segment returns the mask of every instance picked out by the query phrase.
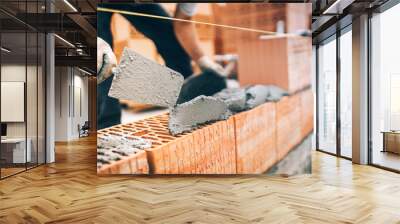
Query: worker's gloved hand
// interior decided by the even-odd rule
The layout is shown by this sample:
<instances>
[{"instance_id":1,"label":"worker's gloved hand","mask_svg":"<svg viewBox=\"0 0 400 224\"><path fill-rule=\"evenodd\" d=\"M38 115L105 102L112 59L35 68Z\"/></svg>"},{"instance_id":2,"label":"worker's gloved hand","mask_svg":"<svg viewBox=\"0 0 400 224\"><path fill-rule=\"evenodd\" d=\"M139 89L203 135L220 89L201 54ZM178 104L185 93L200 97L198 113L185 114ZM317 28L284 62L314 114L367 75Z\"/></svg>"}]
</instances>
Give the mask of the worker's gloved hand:
<instances>
[{"instance_id":1,"label":"worker's gloved hand","mask_svg":"<svg viewBox=\"0 0 400 224\"><path fill-rule=\"evenodd\" d=\"M102 39L98 37L97 40L97 82L98 84L108 78L112 75L112 68L116 66L117 62L116 58L111 48L108 43L107 43Z\"/></svg>"},{"instance_id":2,"label":"worker's gloved hand","mask_svg":"<svg viewBox=\"0 0 400 224\"><path fill-rule=\"evenodd\" d=\"M203 72L208 71L212 71L217 74L223 77L224 77L227 75L223 67L219 64L215 62L208 57L206 56L202 56L197 62L200 68Z\"/></svg>"}]
</instances>

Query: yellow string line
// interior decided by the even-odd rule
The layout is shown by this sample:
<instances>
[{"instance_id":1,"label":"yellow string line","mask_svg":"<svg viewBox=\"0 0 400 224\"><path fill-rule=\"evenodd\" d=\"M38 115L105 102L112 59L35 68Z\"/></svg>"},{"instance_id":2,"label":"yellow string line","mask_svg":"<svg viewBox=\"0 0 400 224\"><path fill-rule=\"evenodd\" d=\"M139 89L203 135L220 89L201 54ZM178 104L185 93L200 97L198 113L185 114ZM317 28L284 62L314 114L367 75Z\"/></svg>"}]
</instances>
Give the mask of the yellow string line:
<instances>
[{"instance_id":1,"label":"yellow string line","mask_svg":"<svg viewBox=\"0 0 400 224\"><path fill-rule=\"evenodd\" d=\"M215 26L225 28L235 29L238 30L255 32L260 33L266 35L272 35L287 36L291 34L279 34L275 32L262 30L258 29L249 28L234 26L218 24L213 23L196 21L183 19L160 16L143 13L133 12L121 10L109 9L110 8L97 7L97 11L115 13L117 13L129 15L146 17L160 19L166 20L170 20L198 24Z\"/></svg>"}]
</instances>

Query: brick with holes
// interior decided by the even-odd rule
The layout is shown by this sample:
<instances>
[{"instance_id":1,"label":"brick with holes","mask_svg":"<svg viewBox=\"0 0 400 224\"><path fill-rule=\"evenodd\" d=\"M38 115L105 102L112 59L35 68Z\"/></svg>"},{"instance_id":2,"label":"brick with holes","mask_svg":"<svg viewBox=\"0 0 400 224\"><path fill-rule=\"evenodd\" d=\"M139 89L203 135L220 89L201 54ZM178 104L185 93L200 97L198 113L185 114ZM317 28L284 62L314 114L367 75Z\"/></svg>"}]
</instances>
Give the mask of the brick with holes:
<instances>
[{"instance_id":1,"label":"brick with holes","mask_svg":"<svg viewBox=\"0 0 400 224\"><path fill-rule=\"evenodd\" d=\"M149 140L152 144L150 148L144 149L150 174L236 174L236 158L235 147L234 124L233 118L217 122L207 125L203 125L190 132L173 136L168 132L168 114L163 114L128 124L121 125L117 125L107 129L103 129L98 132L102 135L109 134L140 137ZM140 161L144 161L142 157L135 160L124 159L105 165L108 170L99 169L103 173L114 173L130 171L137 174L140 167L136 168L131 164L140 164ZM126 164L130 164L129 168Z\"/></svg>"},{"instance_id":2,"label":"brick with holes","mask_svg":"<svg viewBox=\"0 0 400 224\"><path fill-rule=\"evenodd\" d=\"M125 126L121 131L117 128L112 128L99 131L97 140L98 144L97 148L98 162L98 174L148 174L149 170L148 168L147 157L144 149L151 147L151 141L137 136L130 136Z\"/></svg>"}]
</instances>

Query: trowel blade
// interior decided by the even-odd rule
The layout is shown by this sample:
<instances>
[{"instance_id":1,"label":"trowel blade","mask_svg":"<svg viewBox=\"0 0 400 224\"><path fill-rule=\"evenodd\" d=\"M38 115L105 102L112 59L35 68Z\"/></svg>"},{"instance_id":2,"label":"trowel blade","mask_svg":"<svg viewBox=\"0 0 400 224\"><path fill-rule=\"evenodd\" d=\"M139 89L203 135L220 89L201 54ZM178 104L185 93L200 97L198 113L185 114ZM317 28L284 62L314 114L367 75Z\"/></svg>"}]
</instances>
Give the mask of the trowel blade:
<instances>
[{"instance_id":1,"label":"trowel blade","mask_svg":"<svg viewBox=\"0 0 400 224\"><path fill-rule=\"evenodd\" d=\"M119 65L113 69L114 76L111 87L109 92L109 96L119 99L123 99L135 101L137 103L150 104L165 107L171 107L175 105L179 95L184 79L181 74L169 68L144 57L130 49L125 48Z\"/></svg>"}]
</instances>

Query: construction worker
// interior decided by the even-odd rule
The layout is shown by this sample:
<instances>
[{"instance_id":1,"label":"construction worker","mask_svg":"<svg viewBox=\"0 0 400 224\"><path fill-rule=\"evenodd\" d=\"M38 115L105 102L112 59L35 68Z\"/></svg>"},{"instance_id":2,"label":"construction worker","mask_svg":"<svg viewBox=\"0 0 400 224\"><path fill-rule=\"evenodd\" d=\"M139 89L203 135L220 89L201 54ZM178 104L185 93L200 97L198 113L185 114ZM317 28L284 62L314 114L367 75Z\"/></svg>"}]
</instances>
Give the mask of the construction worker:
<instances>
[{"instance_id":1,"label":"construction worker","mask_svg":"<svg viewBox=\"0 0 400 224\"><path fill-rule=\"evenodd\" d=\"M199 66L202 71L210 70L218 74L222 75L224 71L222 67L205 55L202 49L193 23L158 19L145 17L122 14L136 29L154 42L158 52L162 57L168 67L179 72L186 78L193 74L191 63L192 59ZM98 12L98 41L97 58L98 62L97 66L98 70L98 78L101 82L98 86L97 104L98 124L99 129L105 128L120 123L121 111L118 100L107 96L110 88L112 79L111 67L116 64L115 56L111 50L112 42L112 35L110 29L110 22L112 14L105 12ZM125 4L107 3L98 5L101 7L126 11L137 12L160 16L169 17L169 15L160 4L137 3ZM195 13L196 7L196 3L178 3L173 17L181 19L190 20Z\"/></svg>"}]
</instances>

